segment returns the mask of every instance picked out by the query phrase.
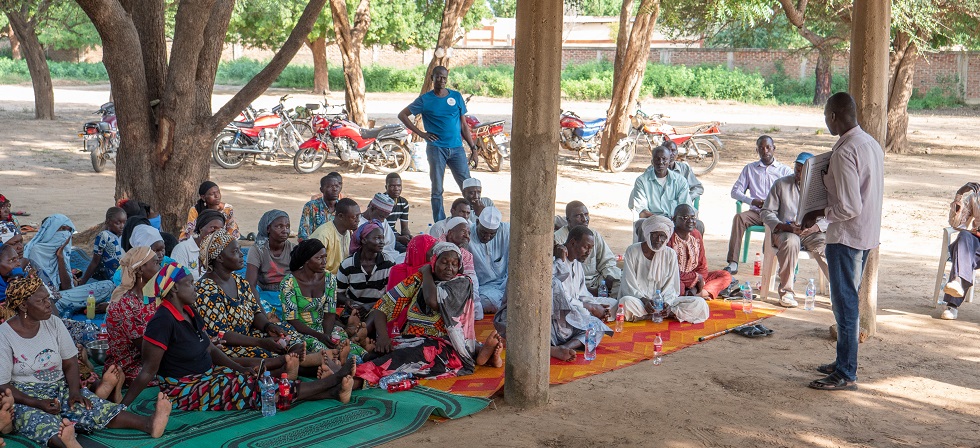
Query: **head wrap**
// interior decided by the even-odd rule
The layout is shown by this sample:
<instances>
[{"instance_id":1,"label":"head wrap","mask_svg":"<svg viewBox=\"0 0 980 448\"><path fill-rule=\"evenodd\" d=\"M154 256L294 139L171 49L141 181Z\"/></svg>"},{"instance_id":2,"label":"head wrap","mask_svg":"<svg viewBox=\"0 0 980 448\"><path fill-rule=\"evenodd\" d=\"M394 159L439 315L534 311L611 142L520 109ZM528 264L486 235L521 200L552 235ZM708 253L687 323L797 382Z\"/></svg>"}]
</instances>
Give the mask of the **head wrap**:
<instances>
[{"instance_id":1,"label":"head wrap","mask_svg":"<svg viewBox=\"0 0 980 448\"><path fill-rule=\"evenodd\" d=\"M6 205L10 206L10 202L4 195L0 194L0 206ZM13 221L13 217L12 213L9 213L5 216L0 216L0 220L9 221Z\"/></svg>"},{"instance_id":2,"label":"head wrap","mask_svg":"<svg viewBox=\"0 0 980 448\"><path fill-rule=\"evenodd\" d=\"M299 270L312 258L318 253L325 248L324 244L318 239L314 238L309 238L294 246L290 254L289 267L290 271L294 272Z\"/></svg>"},{"instance_id":3,"label":"head wrap","mask_svg":"<svg viewBox=\"0 0 980 448\"><path fill-rule=\"evenodd\" d=\"M481 183L478 179L471 177L469 178L464 180L463 184L462 185L463 190L470 187L479 187L483 188Z\"/></svg>"},{"instance_id":4,"label":"head wrap","mask_svg":"<svg viewBox=\"0 0 980 448\"><path fill-rule=\"evenodd\" d=\"M215 220L222 220L222 227L227 219L222 212L216 210L208 209L203 211L199 214L195 223L195 233L200 234L201 229L202 229L209 223Z\"/></svg>"},{"instance_id":5,"label":"head wrap","mask_svg":"<svg viewBox=\"0 0 980 448\"><path fill-rule=\"evenodd\" d=\"M260 219L258 226L258 231L255 240L255 244L262 244L267 242L269 237L268 229L277 218L284 217L288 218L288 214L285 212L277 209L273 209L264 213Z\"/></svg>"},{"instance_id":6,"label":"head wrap","mask_svg":"<svg viewBox=\"0 0 980 448\"><path fill-rule=\"evenodd\" d=\"M461 251L459 247L452 243L446 242L440 242L432 247L432 251L431 264L434 267L437 261L441 255L447 252L454 252L459 257L460 265L460 272L457 272L458 275L461 271L462 267L462 256Z\"/></svg>"},{"instance_id":7,"label":"head wrap","mask_svg":"<svg viewBox=\"0 0 980 448\"><path fill-rule=\"evenodd\" d=\"M134 228L129 240L130 248L144 246L149 247L158 242L162 242L163 238L160 231L150 225L142 224Z\"/></svg>"},{"instance_id":8,"label":"head wrap","mask_svg":"<svg viewBox=\"0 0 980 448\"><path fill-rule=\"evenodd\" d=\"M797 157L795 161L795 163L805 164L806 161L815 156L811 153L807 152L801 152Z\"/></svg>"},{"instance_id":9,"label":"head wrap","mask_svg":"<svg viewBox=\"0 0 980 448\"><path fill-rule=\"evenodd\" d=\"M0 194L0 205L8 204L11 202L2 194Z\"/></svg>"},{"instance_id":10,"label":"head wrap","mask_svg":"<svg viewBox=\"0 0 980 448\"><path fill-rule=\"evenodd\" d=\"M176 262L172 262L163 266L156 276L156 277L147 282L143 290L143 295L149 297L154 297L161 300L168 295L173 286L183 278L192 275L187 268Z\"/></svg>"},{"instance_id":11,"label":"head wrap","mask_svg":"<svg viewBox=\"0 0 980 448\"><path fill-rule=\"evenodd\" d=\"M121 238L121 245L123 250L127 251L133 247L130 241L133 232L136 227L142 225L151 226L150 222L147 217L139 215L135 216L130 215L127 219Z\"/></svg>"},{"instance_id":12,"label":"head wrap","mask_svg":"<svg viewBox=\"0 0 980 448\"><path fill-rule=\"evenodd\" d=\"M46 280L52 284L57 291L61 289L56 252L66 241L70 241L63 251L64 259L70 261L72 249L70 240L73 232L60 230L64 225L74 229L74 225L68 217L62 214L56 214L50 216L43 221L36 235L26 245L24 251L24 257L30 259L37 267Z\"/></svg>"},{"instance_id":13,"label":"head wrap","mask_svg":"<svg viewBox=\"0 0 980 448\"><path fill-rule=\"evenodd\" d=\"M496 230L500 225L502 218L501 213L494 207L485 207L478 219L481 226L490 230Z\"/></svg>"},{"instance_id":14,"label":"head wrap","mask_svg":"<svg viewBox=\"0 0 980 448\"><path fill-rule=\"evenodd\" d=\"M223 228L217 230L205 238L200 245L200 264L203 269L207 271L212 270L214 261L221 253L235 238Z\"/></svg>"},{"instance_id":15,"label":"head wrap","mask_svg":"<svg viewBox=\"0 0 980 448\"><path fill-rule=\"evenodd\" d=\"M5 306L16 314L19 306L43 286L43 282L38 277L23 277L12 279L9 283L6 290L6 295Z\"/></svg>"},{"instance_id":16,"label":"head wrap","mask_svg":"<svg viewBox=\"0 0 980 448\"><path fill-rule=\"evenodd\" d=\"M211 188L218 187L218 185L211 181L204 181L200 186L198 191L201 196L205 195ZM199 198L195 205L195 209L200 213L206 208L206 204L203 199Z\"/></svg>"},{"instance_id":17,"label":"head wrap","mask_svg":"<svg viewBox=\"0 0 980 448\"><path fill-rule=\"evenodd\" d=\"M388 225L378 220L372 220L365 223L358 227L351 239L350 252L352 254L357 251L362 247L362 239L372 232L375 229L382 229L383 232L382 225Z\"/></svg>"},{"instance_id":18,"label":"head wrap","mask_svg":"<svg viewBox=\"0 0 980 448\"><path fill-rule=\"evenodd\" d=\"M421 234L412 238L407 245L406 250L406 254L404 262L406 269L406 278L415 274L428 261L427 254L438 242L436 238L427 234Z\"/></svg>"},{"instance_id":19,"label":"head wrap","mask_svg":"<svg viewBox=\"0 0 980 448\"><path fill-rule=\"evenodd\" d=\"M460 217L452 217L446 221L445 228L444 226L446 232L450 231L460 224L464 224L468 225L471 223L467 219Z\"/></svg>"},{"instance_id":20,"label":"head wrap","mask_svg":"<svg viewBox=\"0 0 980 448\"><path fill-rule=\"evenodd\" d=\"M148 262L155 260L156 253L148 246L136 246L127 251L119 261L121 277L120 285L113 290L111 297L111 302L116 302L120 300L124 294L133 288L136 282L136 271Z\"/></svg>"},{"instance_id":21,"label":"head wrap","mask_svg":"<svg viewBox=\"0 0 980 448\"><path fill-rule=\"evenodd\" d=\"M388 196L387 194L383 193L376 193L369 204L383 211L387 214L390 214L393 209L395 205L395 201Z\"/></svg>"},{"instance_id":22,"label":"head wrap","mask_svg":"<svg viewBox=\"0 0 980 448\"><path fill-rule=\"evenodd\" d=\"M655 252L661 249L654 248L649 235L654 232L663 232L668 238L671 234L673 229L673 222L664 216L654 215L647 218L642 222L641 227L643 234L643 238L649 248Z\"/></svg>"},{"instance_id":23,"label":"head wrap","mask_svg":"<svg viewBox=\"0 0 980 448\"><path fill-rule=\"evenodd\" d=\"M19 229L16 224L12 221L2 221L0 224L0 244L4 244L13 238L21 233Z\"/></svg>"}]
</instances>

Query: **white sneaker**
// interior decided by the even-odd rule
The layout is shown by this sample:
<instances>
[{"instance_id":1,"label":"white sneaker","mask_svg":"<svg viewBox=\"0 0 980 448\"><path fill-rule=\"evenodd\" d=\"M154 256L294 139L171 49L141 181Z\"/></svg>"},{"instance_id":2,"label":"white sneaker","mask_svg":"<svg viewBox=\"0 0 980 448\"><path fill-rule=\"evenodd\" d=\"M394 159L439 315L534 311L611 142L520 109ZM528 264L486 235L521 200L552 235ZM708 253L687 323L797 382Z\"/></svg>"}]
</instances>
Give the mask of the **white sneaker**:
<instances>
[{"instance_id":1,"label":"white sneaker","mask_svg":"<svg viewBox=\"0 0 980 448\"><path fill-rule=\"evenodd\" d=\"M798 303L795 299L795 295L791 292L787 292L783 294L779 301L779 305L785 307L789 308L793 308L798 307Z\"/></svg>"},{"instance_id":2,"label":"white sneaker","mask_svg":"<svg viewBox=\"0 0 980 448\"><path fill-rule=\"evenodd\" d=\"M940 317L945 320L953 320L957 319L958 309L955 307L948 306L943 312Z\"/></svg>"},{"instance_id":3,"label":"white sneaker","mask_svg":"<svg viewBox=\"0 0 980 448\"><path fill-rule=\"evenodd\" d=\"M960 278L956 278L948 282L944 287L943 292L953 297L958 298L962 298L964 295L964 291L959 279Z\"/></svg>"}]
</instances>

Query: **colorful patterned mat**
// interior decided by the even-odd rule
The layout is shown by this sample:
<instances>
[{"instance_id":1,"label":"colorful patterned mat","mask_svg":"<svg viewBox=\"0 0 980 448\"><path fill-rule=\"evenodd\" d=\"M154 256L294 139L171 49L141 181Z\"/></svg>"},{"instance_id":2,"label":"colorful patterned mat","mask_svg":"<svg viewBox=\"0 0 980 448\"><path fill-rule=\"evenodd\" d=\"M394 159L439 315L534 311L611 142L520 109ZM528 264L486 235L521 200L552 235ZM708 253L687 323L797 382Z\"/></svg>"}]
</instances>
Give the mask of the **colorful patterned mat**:
<instances>
[{"instance_id":1,"label":"colorful patterned mat","mask_svg":"<svg viewBox=\"0 0 980 448\"><path fill-rule=\"evenodd\" d=\"M653 339L659 331L664 343L664 353L669 354L698 343L698 338L731 328L762 318L772 317L782 310L756 307L753 313L743 313L739 302L714 300L708 302L712 314L706 322L699 324L682 323L672 320L657 324L648 321L624 324L624 332L604 337L597 350L597 358L591 362L586 361L580 352L575 361L567 362L551 359L550 383L554 385L567 383L577 379L622 368L653 357ZM504 386L504 368L478 367L474 375L436 380L422 380L422 385L456 394L477 397L491 397ZM477 322L476 329L479 339L484 339L493 329L492 320L488 318Z\"/></svg>"}]
</instances>

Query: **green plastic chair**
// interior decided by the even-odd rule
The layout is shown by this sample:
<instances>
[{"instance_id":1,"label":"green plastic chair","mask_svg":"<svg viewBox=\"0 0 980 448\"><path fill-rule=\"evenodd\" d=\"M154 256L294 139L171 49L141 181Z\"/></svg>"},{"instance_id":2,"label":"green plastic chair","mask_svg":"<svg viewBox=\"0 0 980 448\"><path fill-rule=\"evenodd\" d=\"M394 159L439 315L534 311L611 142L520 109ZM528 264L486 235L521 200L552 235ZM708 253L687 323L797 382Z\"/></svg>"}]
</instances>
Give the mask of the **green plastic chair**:
<instances>
[{"instance_id":1,"label":"green plastic chair","mask_svg":"<svg viewBox=\"0 0 980 448\"><path fill-rule=\"evenodd\" d=\"M746 263L751 239L751 235L753 232L762 234L764 237L765 231L765 225L754 225L756 226L751 226L746 229L743 239L743 247L741 259L741 263ZM740 201L736 201L736 213L739 214L742 212L742 207L743 203Z\"/></svg>"}]
</instances>

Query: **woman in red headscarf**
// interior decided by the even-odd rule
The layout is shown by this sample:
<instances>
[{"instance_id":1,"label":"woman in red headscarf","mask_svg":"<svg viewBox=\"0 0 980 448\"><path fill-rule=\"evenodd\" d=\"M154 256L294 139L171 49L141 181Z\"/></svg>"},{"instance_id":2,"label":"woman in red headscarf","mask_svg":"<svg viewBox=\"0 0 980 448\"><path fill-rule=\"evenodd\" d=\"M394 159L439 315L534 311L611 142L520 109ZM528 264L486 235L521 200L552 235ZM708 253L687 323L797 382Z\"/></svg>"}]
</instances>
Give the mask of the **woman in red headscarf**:
<instances>
[{"instance_id":1,"label":"woman in red headscarf","mask_svg":"<svg viewBox=\"0 0 980 448\"><path fill-rule=\"evenodd\" d=\"M392 267L390 271L387 286L387 291L392 289L406 279L417 273L422 266L426 264L429 259L429 253L432 248L438 241L435 237L427 234L420 234L411 239L407 245L405 261Z\"/></svg>"}]
</instances>

